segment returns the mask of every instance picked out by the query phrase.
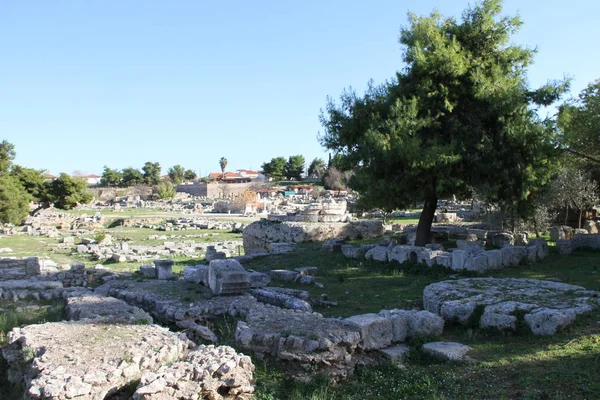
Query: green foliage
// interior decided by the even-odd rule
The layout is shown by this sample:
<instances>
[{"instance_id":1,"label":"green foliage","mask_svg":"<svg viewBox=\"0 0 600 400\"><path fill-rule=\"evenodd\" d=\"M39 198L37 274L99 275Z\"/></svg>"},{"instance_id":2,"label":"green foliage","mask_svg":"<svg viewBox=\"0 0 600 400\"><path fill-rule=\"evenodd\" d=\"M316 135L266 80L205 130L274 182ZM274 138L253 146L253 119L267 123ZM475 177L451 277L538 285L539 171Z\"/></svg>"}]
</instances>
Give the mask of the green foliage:
<instances>
[{"instance_id":1,"label":"green foliage","mask_svg":"<svg viewBox=\"0 0 600 400\"><path fill-rule=\"evenodd\" d=\"M223 175L225 174L225 170L227 166L228 162L228 161L225 157L221 157L219 161L220 168L221 170Z\"/></svg>"},{"instance_id":2,"label":"green foliage","mask_svg":"<svg viewBox=\"0 0 600 400\"><path fill-rule=\"evenodd\" d=\"M4 175L4 174L8 173L10 167L16 155L15 148L14 150L14 145L5 140L0 143L0 175Z\"/></svg>"},{"instance_id":3,"label":"green foliage","mask_svg":"<svg viewBox=\"0 0 600 400\"><path fill-rule=\"evenodd\" d=\"M10 175L17 179L24 188L33 198L39 202L43 201L47 196L47 187L45 183L46 180L44 176L46 171L22 167L18 165L12 165Z\"/></svg>"},{"instance_id":4,"label":"green foliage","mask_svg":"<svg viewBox=\"0 0 600 400\"><path fill-rule=\"evenodd\" d=\"M315 178L322 179L325 173L326 166L322 158L315 158L311 163L308 168L307 175L311 178Z\"/></svg>"},{"instance_id":5,"label":"green foliage","mask_svg":"<svg viewBox=\"0 0 600 400\"><path fill-rule=\"evenodd\" d=\"M154 162L147 161L142 168L143 174L143 183L150 185L157 185L160 180L160 174L161 168L158 162Z\"/></svg>"},{"instance_id":6,"label":"green foliage","mask_svg":"<svg viewBox=\"0 0 600 400\"><path fill-rule=\"evenodd\" d=\"M197 178L197 174L191 169L189 169L184 172L184 179L187 181L191 181Z\"/></svg>"},{"instance_id":7,"label":"green foliage","mask_svg":"<svg viewBox=\"0 0 600 400\"><path fill-rule=\"evenodd\" d=\"M17 179L9 175L0 176L0 222L5 223L12 223L18 225L24 221L28 215L29 211L29 201L33 200L32 196L29 194Z\"/></svg>"},{"instance_id":8,"label":"green foliage","mask_svg":"<svg viewBox=\"0 0 600 400\"><path fill-rule=\"evenodd\" d=\"M573 99L560 107L558 123L562 131L561 144L578 155L585 158L593 157L599 163L600 155L600 79L588 85L579 95L577 100Z\"/></svg>"},{"instance_id":9,"label":"green foliage","mask_svg":"<svg viewBox=\"0 0 600 400\"><path fill-rule=\"evenodd\" d=\"M128 187L133 186L144 183L144 176L139 170L132 167L129 167L122 170L122 185Z\"/></svg>"},{"instance_id":10,"label":"green foliage","mask_svg":"<svg viewBox=\"0 0 600 400\"><path fill-rule=\"evenodd\" d=\"M123 173L118 171L119 170L112 169L104 165L104 169L100 183L101 185L106 186L116 186L120 184L123 178Z\"/></svg>"},{"instance_id":11,"label":"green foliage","mask_svg":"<svg viewBox=\"0 0 600 400\"><path fill-rule=\"evenodd\" d=\"M173 199L176 194L176 190L172 182L166 181L162 181L153 188L154 196L157 199Z\"/></svg>"},{"instance_id":12,"label":"green foliage","mask_svg":"<svg viewBox=\"0 0 600 400\"><path fill-rule=\"evenodd\" d=\"M93 196L89 191L86 183L84 179L76 177L72 177L65 173L61 173L57 179L48 182L48 192L50 201L53 202L55 207L64 210L69 210L75 207L79 204L85 204L90 202Z\"/></svg>"},{"instance_id":13,"label":"green foliage","mask_svg":"<svg viewBox=\"0 0 600 400\"><path fill-rule=\"evenodd\" d=\"M285 174L287 179L298 180L302 180L302 175L304 171L305 158L301 155L295 155L289 157L285 165Z\"/></svg>"},{"instance_id":14,"label":"green foliage","mask_svg":"<svg viewBox=\"0 0 600 400\"><path fill-rule=\"evenodd\" d=\"M285 178L286 174L286 161L284 157L275 157L277 158L272 158L270 162L263 163L261 167L263 171L264 175L275 180L281 180Z\"/></svg>"},{"instance_id":15,"label":"green foliage","mask_svg":"<svg viewBox=\"0 0 600 400\"><path fill-rule=\"evenodd\" d=\"M500 17L501 0L486 0L464 12L461 23L434 13L429 18L409 14L409 26L401 30L400 42L404 47L403 58L406 66L394 79L379 86L370 85L362 98L350 91L343 92L340 106L330 100L320 119L326 131L320 138L321 145L343 156L342 169L355 169L349 185L361 194L361 202L367 208L379 207L389 211L398 208L405 208L418 201L426 201L417 233L418 243L426 235L427 239L438 199L466 193L471 188L479 188L486 198L495 201L523 201L549 179L555 152L554 144L555 134L551 121L541 121L536 112L540 105L551 104L566 87L566 83L562 82L547 85L537 90L527 89L526 67L531 63L533 50L509 45L510 37L522 25L518 18Z\"/></svg>"},{"instance_id":16,"label":"green foliage","mask_svg":"<svg viewBox=\"0 0 600 400\"><path fill-rule=\"evenodd\" d=\"M169 168L167 174L168 172L169 177L175 186L179 184L184 180L185 170L181 165L176 165L170 168Z\"/></svg>"}]
</instances>

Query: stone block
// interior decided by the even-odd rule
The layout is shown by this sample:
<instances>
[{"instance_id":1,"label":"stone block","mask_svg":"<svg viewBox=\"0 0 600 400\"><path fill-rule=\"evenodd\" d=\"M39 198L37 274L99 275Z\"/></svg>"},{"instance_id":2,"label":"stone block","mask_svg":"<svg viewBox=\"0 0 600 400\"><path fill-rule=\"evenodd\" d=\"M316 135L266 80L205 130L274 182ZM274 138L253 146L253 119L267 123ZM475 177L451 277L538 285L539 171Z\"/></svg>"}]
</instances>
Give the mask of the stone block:
<instances>
[{"instance_id":1,"label":"stone block","mask_svg":"<svg viewBox=\"0 0 600 400\"><path fill-rule=\"evenodd\" d=\"M549 254L549 250L548 245L545 239L539 238L534 238L529 241L529 245L531 246L535 246L537 250L537 257L540 261L541 260L545 259Z\"/></svg>"},{"instance_id":2,"label":"stone block","mask_svg":"<svg viewBox=\"0 0 600 400\"><path fill-rule=\"evenodd\" d=\"M462 240L456 240L457 248L460 250L466 251L470 253L476 253L485 250L483 246L480 242L474 241Z\"/></svg>"},{"instance_id":3,"label":"stone block","mask_svg":"<svg viewBox=\"0 0 600 400\"><path fill-rule=\"evenodd\" d=\"M570 254L573 252L574 248L573 244L571 240L564 239L560 239L556 241L556 247L558 250L560 255L561 254Z\"/></svg>"},{"instance_id":4,"label":"stone block","mask_svg":"<svg viewBox=\"0 0 600 400\"><path fill-rule=\"evenodd\" d=\"M253 288L258 288L263 287L269 285L271 281L271 277L267 274L255 271L249 271L248 273L250 281L250 287Z\"/></svg>"},{"instance_id":5,"label":"stone block","mask_svg":"<svg viewBox=\"0 0 600 400\"><path fill-rule=\"evenodd\" d=\"M388 262L388 248L383 246L376 246L366 252L365 257L367 259L383 262Z\"/></svg>"},{"instance_id":6,"label":"stone block","mask_svg":"<svg viewBox=\"0 0 600 400\"><path fill-rule=\"evenodd\" d=\"M571 310L542 309L538 311L526 314L524 318L525 322L530 328L533 333L537 335L552 335L561 329L573 323L576 317L576 313Z\"/></svg>"},{"instance_id":7,"label":"stone block","mask_svg":"<svg viewBox=\"0 0 600 400\"><path fill-rule=\"evenodd\" d=\"M279 270L271 270L270 273L270 277L274 280L285 282L291 282L295 281L300 278L300 273L296 271L287 270L281 269L277 269Z\"/></svg>"},{"instance_id":8,"label":"stone block","mask_svg":"<svg viewBox=\"0 0 600 400\"><path fill-rule=\"evenodd\" d=\"M502 252L499 250L491 250L486 252L488 264L488 269L492 270L497 269L501 269L502 267Z\"/></svg>"},{"instance_id":9,"label":"stone block","mask_svg":"<svg viewBox=\"0 0 600 400\"><path fill-rule=\"evenodd\" d=\"M114 262L119 263L126 262L127 260L127 259L125 255L117 254L116 253L112 255L111 258Z\"/></svg>"},{"instance_id":10,"label":"stone block","mask_svg":"<svg viewBox=\"0 0 600 400\"><path fill-rule=\"evenodd\" d=\"M393 335L392 340L394 342L404 342L408 336L409 324L408 322L409 318L408 319L409 314L404 310L382 310L379 312L379 316L390 319L392 323L392 331Z\"/></svg>"},{"instance_id":11,"label":"stone block","mask_svg":"<svg viewBox=\"0 0 600 400\"><path fill-rule=\"evenodd\" d=\"M495 313L489 312L485 312L481 317L479 324L480 328L484 329L488 328L502 331L505 330L515 331L517 327L517 318L513 315Z\"/></svg>"},{"instance_id":12,"label":"stone block","mask_svg":"<svg viewBox=\"0 0 600 400\"><path fill-rule=\"evenodd\" d=\"M500 249L502 256L502 263L504 267L515 267L519 265L524 261L527 255L527 248L522 246L508 246Z\"/></svg>"},{"instance_id":13,"label":"stone block","mask_svg":"<svg viewBox=\"0 0 600 400\"><path fill-rule=\"evenodd\" d=\"M534 264L537 260L537 247L535 246L528 246L527 249L527 254L526 259L528 264Z\"/></svg>"},{"instance_id":14,"label":"stone block","mask_svg":"<svg viewBox=\"0 0 600 400\"><path fill-rule=\"evenodd\" d=\"M185 280L191 282L204 285L208 287L208 274L209 266L207 265L200 264L195 266L189 266L184 268L183 275Z\"/></svg>"},{"instance_id":15,"label":"stone block","mask_svg":"<svg viewBox=\"0 0 600 400\"><path fill-rule=\"evenodd\" d=\"M454 342L430 342L432 343L427 343L422 346L422 351L424 354L434 358L450 361L467 361L471 359L466 355L473 348L462 344Z\"/></svg>"},{"instance_id":16,"label":"stone block","mask_svg":"<svg viewBox=\"0 0 600 400\"><path fill-rule=\"evenodd\" d=\"M238 261L233 259L229 259L227 260L212 260L209 265L208 276L208 285L212 292L217 295L228 294L236 294L246 292L250 287L250 279L248 273Z\"/></svg>"},{"instance_id":17,"label":"stone block","mask_svg":"<svg viewBox=\"0 0 600 400\"><path fill-rule=\"evenodd\" d=\"M402 362L406 360L410 351L410 347L405 344L399 344L401 345L392 346L384 348L379 350L379 353L386 359L393 363Z\"/></svg>"},{"instance_id":18,"label":"stone block","mask_svg":"<svg viewBox=\"0 0 600 400\"><path fill-rule=\"evenodd\" d=\"M576 234L573 239L573 247L576 249L591 249L595 250L600 249L600 234Z\"/></svg>"},{"instance_id":19,"label":"stone block","mask_svg":"<svg viewBox=\"0 0 600 400\"><path fill-rule=\"evenodd\" d=\"M362 315L356 315L345 319L345 321L356 327L360 333L361 339L359 346L366 350L373 350L383 348L389 346L392 342L393 337L392 332L392 322L390 319L384 318L376 314L364 314Z\"/></svg>"},{"instance_id":20,"label":"stone block","mask_svg":"<svg viewBox=\"0 0 600 400\"><path fill-rule=\"evenodd\" d=\"M592 220L586 220L583 225L583 228L587 230L589 234L598 234L599 232L598 227L596 222Z\"/></svg>"},{"instance_id":21,"label":"stone block","mask_svg":"<svg viewBox=\"0 0 600 400\"><path fill-rule=\"evenodd\" d=\"M165 280L172 279L174 276L172 272L172 268L174 263L172 260L154 260L153 262L156 268L156 275L159 280Z\"/></svg>"},{"instance_id":22,"label":"stone block","mask_svg":"<svg viewBox=\"0 0 600 400\"><path fill-rule=\"evenodd\" d=\"M466 270L475 272L482 273L488 270L488 258L486 252L482 252L474 255L468 258L465 263L464 268Z\"/></svg>"},{"instance_id":23,"label":"stone block","mask_svg":"<svg viewBox=\"0 0 600 400\"><path fill-rule=\"evenodd\" d=\"M492 236L492 241L491 241L494 246L501 248L514 245L515 239L513 235L505 232L499 232L501 233L497 233Z\"/></svg>"},{"instance_id":24,"label":"stone block","mask_svg":"<svg viewBox=\"0 0 600 400\"><path fill-rule=\"evenodd\" d=\"M469 254L470 253L464 250L454 250L452 253L452 261L451 268L456 271L459 271L464 269L465 268L465 264Z\"/></svg>"}]
</instances>

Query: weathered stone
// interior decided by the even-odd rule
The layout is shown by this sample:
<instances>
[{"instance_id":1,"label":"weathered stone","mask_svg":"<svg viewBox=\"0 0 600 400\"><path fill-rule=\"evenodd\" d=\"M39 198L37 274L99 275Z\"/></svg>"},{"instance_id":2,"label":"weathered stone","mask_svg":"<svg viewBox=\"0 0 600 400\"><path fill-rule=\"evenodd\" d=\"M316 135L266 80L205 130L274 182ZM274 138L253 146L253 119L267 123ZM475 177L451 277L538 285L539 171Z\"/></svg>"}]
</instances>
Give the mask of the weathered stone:
<instances>
[{"instance_id":1,"label":"weathered stone","mask_svg":"<svg viewBox=\"0 0 600 400\"><path fill-rule=\"evenodd\" d=\"M410 314L404 310L381 310L378 314L382 317L390 319L392 323L392 342L404 342L408 336L409 326L409 322L408 322Z\"/></svg>"},{"instance_id":2,"label":"weathered stone","mask_svg":"<svg viewBox=\"0 0 600 400\"><path fill-rule=\"evenodd\" d=\"M237 260L231 259L226 260L212 260L209 265L208 276L208 286L214 294L234 294L246 292L250 287L250 277L241 264Z\"/></svg>"},{"instance_id":3,"label":"weathered stone","mask_svg":"<svg viewBox=\"0 0 600 400\"><path fill-rule=\"evenodd\" d=\"M376 246L366 252L365 257L365 258L369 260L373 260L383 262L388 262L388 247L382 246Z\"/></svg>"},{"instance_id":4,"label":"weathered stone","mask_svg":"<svg viewBox=\"0 0 600 400\"><path fill-rule=\"evenodd\" d=\"M253 288L257 288L264 287L270 284L271 282L271 278L269 274L267 274L255 271L248 271L248 275L250 280L250 287Z\"/></svg>"},{"instance_id":5,"label":"weathered stone","mask_svg":"<svg viewBox=\"0 0 600 400\"><path fill-rule=\"evenodd\" d=\"M545 239L540 238L530 239L529 244L531 246L535 246L537 250L537 257L540 261L541 260L545 259L549 254L549 250L548 245Z\"/></svg>"},{"instance_id":6,"label":"weathered stone","mask_svg":"<svg viewBox=\"0 0 600 400\"><path fill-rule=\"evenodd\" d=\"M534 310L532 313L525 315L524 320L534 334L539 335L553 335L558 331L574 322L577 314L575 310L571 309L560 310L552 309L543 309L539 310Z\"/></svg>"},{"instance_id":7,"label":"weathered stone","mask_svg":"<svg viewBox=\"0 0 600 400\"><path fill-rule=\"evenodd\" d=\"M514 236L511 234L503 232L499 233L497 233L492 236L492 244L497 247L502 248L507 246L511 246L514 244L515 240Z\"/></svg>"},{"instance_id":8,"label":"weathered stone","mask_svg":"<svg viewBox=\"0 0 600 400\"><path fill-rule=\"evenodd\" d=\"M173 279L174 277L172 270L174 263L172 260L154 260L153 262L155 265L157 278L160 280L164 280Z\"/></svg>"},{"instance_id":9,"label":"weathered stone","mask_svg":"<svg viewBox=\"0 0 600 400\"><path fill-rule=\"evenodd\" d=\"M270 277L274 280L285 282L291 282L295 281L300 278L300 273L296 271L287 270L281 269L277 269L279 270L271 270L270 273Z\"/></svg>"},{"instance_id":10,"label":"weathered stone","mask_svg":"<svg viewBox=\"0 0 600 400\"><path fill-rule=\"evenodd\" d=\"M526 247L520 246L507 246L500 249L502 256L502 263L504 267L514 267L518 266L525 260L527 255L527 251Z\"/></svg>"},{"instance_id":11,"label":"weathered stone","mask_svg":"<svg viewBox=\"0 0 600 400\"><path fill-rule=\"evenodd\" d=\"M156 269L154 266L146 265L142 265L144 266L140 266L139 270L142 276L148 278L155 278L157 277L156 273Z\"/></svg>"},{"instance_id":12,"label":"weathered stone","mask_svg":"<svg viewBox=\"0 0 600 400\"><path fill-rule=\"evenodd\" d=\"M364 314L360 315L356 315L345 319L346 322L353 324L357 327L361 335L361 342L358 344L365 350L371 350L378 349L389 346L392 342L393 337L392 330L392 322L390 319L384 318L375 314Z\"/></svg>"},{"instance_id":13,"label":"weathered stone","mask_svg":"<svg viewBox=\"0 0 600 400\"><path fill-rule=\"evenodd\" d=\"M482 252L474 255L468 258L465 263L464 268L466 270L475 272L482 273L488 270L488 258L486 252Z\"/></svg>"},{"instance_id":14,"label":"weathered stone","mask_svg":"<svg viewBox=\"0 0 600 400\"><path fill-rule=\"evenodd\" d=\"M296 271L302 275L308 275L313 276L317 274L318 268L313 266L306 266L308 267L304 267L294 268L294 271Z\"/></svg>"},{"instance_id":15,"label":"weathered stone","mask_svg":"<svg viewBox=\"0 0 600 400\"><path fill-rule=\"evenodd\" d=\"M570 254L573 252L574 248L573 243L571 240L564 239L560 239L556 241L556 247L558 250L560 255L561 254Z\"/></svg>"},{"instance_id":16,"label":"weathered stone","mask_svg":"<svg viewBox=\"0 0 600 400\"><path fill-rule=\"evenodd\" d=\"M443 360L454 361L469 361L472 359L466 355L473 348L462 344L454 342L430 342L432 343L427 343L422 346L422 352L426 355Z\"/></svg>"},{"instance_id":17,"label":"weathered stone","mask_svg":"<svg viewBox=\"0 0 600 400\"><path fill-rule=\"evenodd\" d=\"M199 264L193 267L191 266L185 267L183 271L183 275L185 280L191 282L204 285L208 287L208 274L209 266L207 265Z\"/></svg>"},{"instance_id":18,"label":"weathered stone","mask_svg":"<svg viewBox=\"0 0 600 400\"><path fill-rule=\"evenodd\" d=\"M600 305L600 293L588 290L584 288L559 282L524 279L469 278L435 283L424 288L423 303L425 308L440 315L447 321L457 321L464 324L478 321L471 321L477 307L484 307L484 312L479 322L482 327L505 329L516 329L516 314L523 313L534 334L547 334L573 322L575 315L585 313Z\"/></svg>"},{"instance_id":19,"label":"weathered stone","mask_svg":"<svg viewBox=\"0 0 600 400\"><path fill-rule=\"evenodd\" d=\"M478 242L465 240L456 240L457 248L460 250L466 251L470 253L475 253L480 252L485 250L482 244Z\"/></svg>"},{"instance_id":20,"label":"weathered stone","mask_svg":"<svg viewBox=\"0 0 600 400\"><path fill-rule=\"evenodd\" d=\"M258 289L252 289L250 292L258 301L289 309L308 312L312 312L312 308L309 303L304 300L277 290L274 288L262 288Z\"/></svg>"},{"instance_id":21,"label":"weathered stone","mask_svg":"<svg viewBox=\"0 0 600 400\"><path fill-rule=\"evenodd\" d=\"M600 249L600 234L576 234L572 241L574 249L590 249L595 250Z\"/></svg>"},{"instance_id":22,"label":"weathered stone","mask_svg":"<svg viewBox=\"0 0 600 400\"><path fill-rule=\"evenodd\" d=\"M563 226L555 226L551 227L549 231L550 233L550 240L555 242L559 240L568 240L572 239L573 235L573 228L565 225Z\"/></svg>"},{"instance_id":23,"label":"weathered stone","mask_svg":"<svg viewBox=\"0 0 600 400\"><path fill-rule=\"evenodd\" d=\"M134 400L165 400L169 399L194 400L202 398L211 399L233 399L248 400L252 398L254 390L253 381L253 375L254 367L250 358L240 354L230 347L224 346L211 346L201 346L195 351L190 353L185 360L179 361L169 366L164 366L155 372L150 372L143 375L137 389L132 398Z\"/></svg>"},{"instance_id":24,"label":"weathered stone","mask_svg":"<svg viewBox=\"0 0 600 400\"><path fill-rule=\"evenodd\" d=\"M484 329L489 328L500 331L505 330L515 331L517 328L517 317L512 315L502 314L489 312L485 312L481 317L479 324L480 328Z\"/></svg>"},{"instance_id":25,"label":"weathered stone","mask_svg":"<svg viewBox=\"0 0 600 400\"><path fill-rule=\"evenodd\" d=\"M470 253L464 250L454 250L452 253L452 263L451 268L456 271L459 271L464 269L466 261L467 261L469 254Z\"/></svg>"},{"instance_id":26,"label":"weathered stone","mask_svg":"<svg viewBox=\"0 0 600 400\"><path fill-rule=\"evenodd\" d=\"M405 344L398 345L387 347L379 350L379 353L385 358L389 360L393 363L405 361L410 351L410 347Z\"/></svg>"}]
</instances>

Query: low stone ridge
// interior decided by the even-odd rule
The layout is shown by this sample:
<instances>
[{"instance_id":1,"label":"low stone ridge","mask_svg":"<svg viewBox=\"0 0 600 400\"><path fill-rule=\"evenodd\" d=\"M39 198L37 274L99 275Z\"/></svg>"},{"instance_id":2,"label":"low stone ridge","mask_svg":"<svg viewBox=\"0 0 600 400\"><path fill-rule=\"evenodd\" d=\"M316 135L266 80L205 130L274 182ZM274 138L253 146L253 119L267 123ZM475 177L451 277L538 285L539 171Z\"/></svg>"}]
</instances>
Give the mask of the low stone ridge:
<instances>
[{"instance_id":1,"label":"low stone ridge","mask_svg":"<svg viewBox=\"0 0 600 400\"><path fill-rule=\"evenodd\" d=\"M469 346L454 342L431 342L423 345L421 350L424 354L434 358L450 361L470 361L473 359L466 355L472 348Z\"/></svg>"},{"instance_id":2,"label":"low stone ridge","mask_svg":"<svg viewBox=\"0 0 600 400\"><path fill-rule=\"evenodd\" d=\"M383 226L380 221L373 220L347 223L341 222L321 223L299 222L280 222L261 220L252 223L245 228L243 232L243 242L245 254L263 253L271 250L270 244L275 243L283 243L292 244L309 241L316 242L322 242L329 239L338 238L372 238L381 236L383 233Z\"/></svg>"},{"instance_id":3,"label":"low stone ridge","mask_svg":"<svg viewBox=\"0 0 600 400\"><path fill-rule=\"evenodd\" d=\"M600 306L600 292L588 290L582 287L558 282L529 279L470 278L434 283L424 288L423 302L426 309L439 315L447 321L456 321L463 324L469 323L477 309L484 308L479 321L480 327L502 330L516 330L518 326L517 314L524 313L524 321L535 335L551 335L574 322L576 316L590 311L594 308Z\"/></svg>"},{"instance_id":4,"label":"low stone ridge","mask_svg":"<svg viewBox=\"0 0 600 400\"><path fill-rule=\"evenodd\" d=\"M231 347L223 346L217 347L212 346L199 346L198 351L193 351L186 357L185 361L177 362L170 366L163 366L158 371L145 373L142 377L139 385L133 396L133 400L163 400L167 399L196 400L201 398L212 399L251 399L254 391L253 382L253 374L254 366L249 357L238 354Z\"/></svg>"},{"instance_id":5,"label":"low stone ridge","mask_svg":"<svg viewBox=\"0 0 600 400\"><path fill-rule=\"evenodd\" d=\"M92 294L70 297L67 300L66 313L68 319L76 321L87 319L94 319L97 323L104 321L111 323L136 324L150 324L154 321L149 314L137 307L129 305L123 301L112 297L108 297Z\"/></svg>"},{"instance_id":6,"label":"low stone ridge","mask_svg":"<svg viewBox=\"0 0 600 400\"><path fill-rule=\"evenodd\" d=\"M342 245L342 253L348 258L359 259L363 258L383 262L409 262L422 264L428 266L438 265L458 271L465 270L481 273L491 270L517 266L523 263L533 263L547 257L549 253L547 243L542 239L532 239L527 246L518 246L506 245L499 250L484 251L482 246L477 242L462 240L458 240L459 248L449 252L436 249L431 246L423 247L404 245L398 245L392 242L371 247L354 247L350 245Z\"/></svg>"},{"instance_id":7,"label":"low stone ridge","mask_svg":"<svg viewBox=\"0 0 600 400\"><path fill-rule=\"evenodd\" d=\"M12 383L25 382L27 399L104 399L107 395L116 392L130 382L140 378L142 373L157 370L163 365L176 361L184 357L191 342L182 339L177 335L160 326L152 325L124 325L79 321L40 324L14 329L9 334L9 345L2 349L2 354L10 366L8 377Z\"/></svg>"},{"instance_id":8,"label":"low stone ridge","mask_svg":"<svg viewBox=\"0 0 600 400\"><path fill-rule=\"evenodd\" d=\"M312 306L305 300L283 292L269 288L259 288L250 290L251 295L255 297L258 301L269 304L288 309L308 312L312 312Z\"/></svg>"}]
</instances>

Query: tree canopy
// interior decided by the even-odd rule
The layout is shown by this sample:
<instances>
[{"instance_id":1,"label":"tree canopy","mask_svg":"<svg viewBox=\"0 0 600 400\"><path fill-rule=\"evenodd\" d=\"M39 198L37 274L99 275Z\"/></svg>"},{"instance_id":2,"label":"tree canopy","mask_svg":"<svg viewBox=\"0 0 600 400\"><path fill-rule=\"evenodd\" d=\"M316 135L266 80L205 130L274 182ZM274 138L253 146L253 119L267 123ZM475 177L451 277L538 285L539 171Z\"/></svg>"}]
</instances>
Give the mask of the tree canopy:
<instances>
[{"instance_id":1,"label":"tree canopy","mask_svg":"<svg viewBox=\"0 0 600 400\"><path fill-rule=\"evenodd\" d=\"M143 174L143 183L150 185L157 185L160 181L160 174L161 170L160 163L156 162L147 161L142 168Z\"/></svg>"},{"instance_id":2,"label":"tree canopy","mask_svg":"<svg viewBox=\"0 0 600 400\"><path fill-rule=\"evenodd\" d=\"M167 172L170 178L174 185L177 185L183 182L185 173L186 172L184 168L180 165L176 165L170 168L169 168Z\"/></svg>"},{"instance_id":3,"label":"tree canopy","mask_svg":"<svg viewBox=\"0 0 600 400\"><path fill-rule=\"evenodd\" d=\"M286 174L286 159L283 157L276 157L271 159L271 162L263 163L261 167L263 171L264 175L275 180L281 180L285 178Z\"/></svg>"},{"instance_id":4,"label":"tree canopy","mask_svg":"<svg viewBox=\"0 0 600 400\"><path fill-rule=\"evenodd\" d=\"M288 179L301 180L304 172L304 168L305 160L304 156L300 155L295 155L289 157L285 165L285 174Z\"/></svg>"},{"instance_id":5,"label":"tree canopy","mask_svg":"<svg viewBox=\"0 0 600 400\"><path fill-rule=\"evenodd\" d=\"M228 163L228 161L225 157L221 157L219 161L219 164L222 172L222 176L224 177L226 168Z\"/></svg>"},{"instance_id":6,"label":"tree canopy","mask_svg":"<svg viewBox=\"0 0 600 400\"><path fill-rule=\"evenodd\" d=\"M112 169L104 165L104 168L100 183L101 185L106 186L116 186L121 184L123 177L123 173L115 169Z\"/></svg>"},{"instance_id":7,"label":"tree canopy","mask_svg":"<svg viewBox=\"0 0 600 400\"><path fill-rule=\"evenodd\" d=\"M313 178L317 178L322 179L325 173L326 168L324 160L320 158L315 158L309 165L307 173L308 177Z\"/></svg>"},{"instance_id":8,"label":"tree canopy","mask_svg":"<svg viewBox=\"0 0 600 400\"><path fill-rule=\"evenodd\" d=\"M467 192L471 188L477 188L491 201L525 201L530 193L550 177L549 165L555 153L553 124L538 117L537 108L552 104L567 88L567 82L552 82L535 91L527 87L526 68L531 62L535 51L509 44L510 37L522 25L518 17L501 17L502 4L501 0L486 0L464 11L460 23L452 18L444 18L436 11L427 18L409 14L409 25L401 29L400 41L406 66L390 81L378 86L371 83L363 97L350 90L342 93L339 106L330 99L320 118L325 131L320 137L321 145L342 156L341 167L355 172L348 184L360 193L362 206L391 210L423 202L423 208L417 230L417 246L428 243L438 199Z\"/></svg>"},{"instance_id":9,"label":"tree canopy","mask_svg":"<svg viewBox=\"0 0 600 400\"><path fill-rule=\"evenodd\" d=\"M558 122L563 134L561 143L571 152L589 161L600 163L600 79L590 84L579 94L578 99L569 101L560 107Z\"/></svg>"}]
</instances>

